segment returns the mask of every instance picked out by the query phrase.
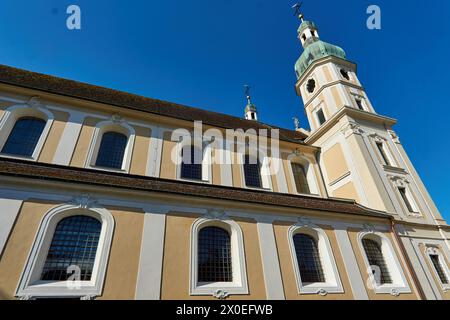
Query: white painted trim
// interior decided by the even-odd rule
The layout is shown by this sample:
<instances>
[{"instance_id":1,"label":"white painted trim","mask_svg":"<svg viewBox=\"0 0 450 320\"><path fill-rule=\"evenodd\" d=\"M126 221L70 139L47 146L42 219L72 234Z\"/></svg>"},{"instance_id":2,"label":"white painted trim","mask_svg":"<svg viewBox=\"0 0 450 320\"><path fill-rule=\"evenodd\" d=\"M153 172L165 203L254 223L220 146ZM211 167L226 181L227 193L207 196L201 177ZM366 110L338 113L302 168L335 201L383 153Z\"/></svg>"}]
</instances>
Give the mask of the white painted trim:
<instances>
[{"instance_id":1,"label":"white painted trim","mask_svg":"<svg viewBox=\"0 0 450 320\"><path fill-rule=\"evenodd\" d=\"M239 164L240 171L241 183L244 188L256 190L260 190L273 191L273 188L271 178L270 163L270 159L267 155L267 150L263 150L260 148L258 148L258 160L260 164L260 175L262 187L260 188L252 187L247 185L245 179L245 172L244 168L245 160L245 156L241 149L235 152L240 159L240 166ZM262 161L259 159L263 159Z\"/></svg>"},{"instance_id":2,"label":"white painted trim","mask_svg":"<svg viewBox=\"0 0 450 320\"><path fill-rule=\"evenodd\" d=\"M164 131L161 127L157 127L152 129L148 152L146 172L146 176L156 177L160 178L160 172L162 153L164 135Z\"/></svg>"},{"instance_id":3,"label":"white painted trim","mask_svg":"<svg viewBox=\"0 0 450 320\"><path fill-rule=\"evenodd\" d=\"M212 147L210 142L204 141L202 143L202 179L200 180L183 178L181 175L182 157L182 151L184 147L192 146L192 140L189 136L188 139L183 139L180 141L178 141L175 147L176 149L176 154L178 158L175 164L176 166L176 174L177 180L193 182L199 183L203 183L212 184L212 159L211 155L212 151ZM200 149L197 145L194 147Z\"/></svg>"},{"instance_id":4,"label":"white painted trim","mask_svg":"<svg viewBox=\"0 0 450 320\"><path fill-rule=\"evenodd\" d=\"M310 162L310 160L305 156L301 154L297 155L293 153L287 157L288 165L288 174L295 193L305 195L310 195L320 196L319 188L318 185L318 181L313 168L314 164ZM295 181L294 175L292 169L292 163L297 163L303 165L306 172L306 177L310 191L310 194L303 194L298 192Z\"/></svg>"},{"instance_id":5,"label":"white painted trim","mask_svg":"<svg viewBox=\"0 0 450 320\"><path fill-rule=\"evenodd\" d=\"M190 261L190 295L211 295L223 298L231 294L241 295L249 293L248 288L243 237L241 227L234 221L223 216L215 218L199 218L191 225L191 235L190 250L191 254ZM201 229L210 226L216 226L224 229L228 231L230 235L232 258L232 282L202 283L198 283L198 234Z\"/></svg>"},{"instance_id":6,"label":"white painted trim","mask_svg":"<svg viewBox=\"0 0 450 320\"><path fill-rule=\"evenodd\" d=\"M354 298L357 300L369 300L368 296L364 282L350 241L349 238L346 225L336 225L335 233L337 241L343 260L344 264L353 294Z\"/></svg>"},{"instance_id":7,"label":"white painted trim","mask_svg":"<svg viewBox=\"0 0 450 320\"><path fill-rule=\"evenodd\" d=\"M448 292L450 289L450 270L445 259L439 249L434 246L427 244L429 245L424 245L426 246L425 253L426 256L437 281L440 284L441 288L444 292ZM439 276L437 271L431 259L430 255L437 255L439 260L439 263L445 276L447 280L447 284L442 283Z\"/></svg>"},{"instance_id":8,"label":"white painted trim","mask_svg":"<svg viewBox=\"0 0 450 320\"><path fill-rule=\"evenodd\" d=\"M76 147L77 142L83 125L84 118L84 114L80 112L71 112L70 116L62 134L57 148L52 163L59 165L69 165Z\"/></svg>"},{"instance_id":9,"label":"white painted trim","mask_svg":"<svg viewBox=\"0 0 450 320\"><path fill-rule=\"evenodd\" d=\"M139 262L139 267L137 279L136 294L136 300L159 300L161 296L162 275L165 229L166 214L167 210L158 210L158 208L148 208L145 213L143 234L141 244L141 250Z\"/></svg>"},{"instance_id":10,"label":"white painted trim","mask_svg":"<svg viewBox=\"0 0 450 320\"><path fill-rule=\"evenodd\" d=\"M278 254L274 232L272 222L271 220L257 220L258 237L263 269L263 273L266 291L266 298L269 300L284 300L285 298L280 266L278 258Z\"/></svg>"},{"instance_id":11,"label":"white painted trim","mask_svg":"<svg viewBox=\"0 0 450 320\"><path fill-rule=\"evenodd\" d=\"M9 236L11 232L17 217L20 211L23 201L18 199L0 199L0 213L1 211L0 218L0 255L1 257Z\"/></svg>"},{"instance_id":12,"label":"white painted trim","mask_svg":"<svg viewBox=\"0 0 450 320\"><path fill-rule=\"evenodd\" d=\"M301 221L288 229L288 241L290 248L292 262L297 283L298 294L315 294L326 295L329 293L342 293L344 292L337 267L332 249L328 237L323 229L311 223L307 218L305 222ZM296 251L293 239L296 234L305 234L310 236L317 241L318 250L325 278L325 282L315 283L303 283L302 280L298 264Z\"/></svg>"},{"instance_id":13,"label":"white painted trim","mask_svg":"<svg viewBox=\"0 0 450 320\"><path fill-rule=\"evenodd\" d=\"M413 266L414 271L418 277L421 287L424 293L427 300L436 300L441 299L440 295L437 289L436 285L431 276L429 269L424 262L425 262L414 242L417 239L412 239L409 237L405 237L403 234L400 239L403 243L409 258Z\"/></svg>"},{"instance_id":14,"label":"white painted trim","mask_svg":"<svg viewBox=\"0 0 450 320\"><path fill-rule=\"evenodd\" d=\"M51 209L43 218L20 279L18 287L16 291L16 296L21 297L25 296L38 297L71 297L98 296L102 293L112 238L114 230L114 219L111 213L104 208L99 206L95 200L84 197L75 199L72 203L64 204ZM92 273L92 277L90 281L80 281L80 288L74 288L69 285L70 281L45 282L40 280L42 269L46 259L48 250L52 241L55 228L60 221L65 218L74 215L84 215L93 217L100 220L102 225L95 261Z\"/></svg>"},{"instance_id":15,"label":"white painted trim","mask_svg":"<svg viewBox=\"0 0 450 320\"><path fill-rule=\"evenodd\" d=\"M134 145L135 137L136 136L135 129L131 126L125 121L121 119L115 119L113 115L113 119L106 121L99 122L94 129L92 136L91 143L89 148L87 157L85 163L85 168L108 171L129 173ZM128 138L127 144L125 150L121 169L99 167L95 165L97 158L103 134L108 132L117 132L123 134L125 134Z\"/></svg>"},{"instance_id":16,"label":"white painted trim","mask_svg":"<svg viewBox=\"0 0 450 320\"><path fill-rule=\"evenodd\" d=\"M43 105L39 102L32 102L30 100L29 104L21 104L12 106L6 109L0 121L0 151L2 150L14 126L19 119L23 117L35 117L46 121L46 124L36 145L31 157L26 157L18 155L13 155L0 153L3 157L25 159L33 161L37 161L38 159L53 123L54 119L54 115Z\"/></svg>"},{"instance_id":17,"label":"white painted trim","mask_svg":"<svg viewBox=\"0 0 450 320\"><path fill-rule=\"evenodd\" d=\"M403 269L391 243L389 239L383 233L372 230L369 231L365 230L358 234L358 244L362 254L368 277L368 282L376 294L388 293L392 295L397 296L402 293L411 293L411 290L404 274ZM380 244L384 260L385 260L389 273L393 282L392 284L378 284L372 273L372 268L369 263L362 241L366 237L369 239L373 240Z\"/></svg>"}]
</instances>

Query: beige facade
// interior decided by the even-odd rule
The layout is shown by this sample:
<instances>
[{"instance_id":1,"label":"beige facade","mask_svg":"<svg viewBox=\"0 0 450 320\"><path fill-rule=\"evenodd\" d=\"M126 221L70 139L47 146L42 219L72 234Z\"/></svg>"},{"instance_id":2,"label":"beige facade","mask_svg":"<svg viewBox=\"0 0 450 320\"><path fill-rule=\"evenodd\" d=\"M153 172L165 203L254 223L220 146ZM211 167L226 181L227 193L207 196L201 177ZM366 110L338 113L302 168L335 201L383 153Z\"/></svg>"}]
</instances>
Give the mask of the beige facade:
<instances>
[{"instance_id":1,"label":"beige facade","mask_svg":"<svg viewBox=\"0 0 450 320\"><path fill-rule=\"evenodd\" d=\"M393 130L396 120L377 114L356 75L356 65L336 53L315 59L298 75L297 92L303 100L311 131L279 129L280 139L258 148L258 164L252 168L243 162L260 130L269 128L260 123L71 81L0 66L0 276L0 299L40 299L49 298L175 300L199 299L384 300L450 299L450 228L441 216ZM88 263L68 265L67 258L70 234L63 230L64 223L79 223L75 220L90 221L93 235L76 249L92 256ZM196 135L194 121L202 121L201 160L195 167L183 167L182 156L188 141ZM41 132L32 139L33 147L29 150L13 140L24 141L34 131L21 129L15 125L26 119L39 122ZM306 22L300 29L311 37L301 42L306 47L318 41L313 24ZM72 282L70 267L89 272L80 282ZM230 130L249 130L244 140L225 134ZM220 267L215 247L220 241ZM216 237L209 245L207 230ZM118 156L119 163L110 162ZM217 162L219 158L232 161Z\"/></svg>"}]
</instances>

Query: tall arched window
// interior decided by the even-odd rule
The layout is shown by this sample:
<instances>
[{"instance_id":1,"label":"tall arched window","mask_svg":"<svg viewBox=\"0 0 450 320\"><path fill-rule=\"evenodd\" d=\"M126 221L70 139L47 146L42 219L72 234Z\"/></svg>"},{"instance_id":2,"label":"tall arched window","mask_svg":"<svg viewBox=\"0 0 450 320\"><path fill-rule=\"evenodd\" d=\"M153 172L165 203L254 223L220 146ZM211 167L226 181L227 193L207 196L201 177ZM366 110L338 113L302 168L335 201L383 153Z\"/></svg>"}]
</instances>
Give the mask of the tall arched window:
<instances>
[{"instance_id":1,"label":"tall arched window","mask_svg":"<svg viewBox=\"0 0 450 320\"><path fill-rule=\"evenodd\" d=\"M310 194L310 190L307 178L307 173L305 167L301 164L293 162L292 161L291 165L295 183L296 187L298 193L309 194Z\"/></svg>"},{"instance_id":2,"label":"tall arched window","mask_svg":"<svg viewBox=\"0 0 450 320\"><path fill-rule=\"evenodd\" d=\"M213 226L209 226L201 229L198 236L198 282L233 282L232 273L231 244L230 235L227 231L221 228Z\"/></svg>"},{"instance_id":3,"label":"tall arched window","mask_svg":"<svg viewBox=\"0 0 450 320\"><path fill-rule=\"evenodd\" d=\"M94 218L87 216L77 215L79 216L71 216L63 219L57 224L41 275L41 280L56 281L66 281L71 274L68 270L69 266L75 266L80 269L79 280L83 281L87 281L91 280L92 273L94 264L102 225L100 221Z\"/></svg>"},{"instance_id":4,"label":"tall arched window","mask_svg":"<svg viewBox=\"0 0 450 320\"><path fill-rule=\"evenodd\" d=\"M46 125L46 121L38 118L32 117L24 117L17 120L1 152L5 154L17 155L29 157L32 156L41 135Z\"/></svg>"},{"instance_id":5,"label":"tall arched window","mask_svg":"<svg viewBox=\"0 0 450 320\"><path fill-rule=\"evenodd\" d=\"M325 278L320 257L317 242L314 238L309 235L300 233L293 236L293 241L295 250L301 279L302 283L312 283L325 282Z\"/></svg>"},{"instance_id":6,"label":"tall arched window","mask_svg":"<svg viewBox=\"0 0 450 320\"><path fill-rule=\"evenodd\" d=\"M245 183L247 187L251 187L260 188L262 187L261 172L261 164L257 158L251 157L249 156L251 155L246 154L244 158L244 171Z\"/></svg>"},{"instance_id":7,"label":"tall arched window","mask_svg":"<svg viewBox=\"0 0 450 320\"><path fill-rule=\"evenodd\" d=\"M95 166L110 168L119 169L123 168L122 167L125 151L127 144L128 138L126 135L116 132L109 131L103 134L97 157Z\"/></svg>"},{"instance_id":8,"label":"tall arched window","mask_svg":"<svg viewBox=\"0 0 450 320\"><path fill-rule=\"evenodd\" d=\"M362 242L369 264L372 268L372 272L375 276L375 280L379 285L388 284L392 284L393 282L386 263L382 250L381 245L377 241L363 237ZM375 269L371 266L376 266L376 269Z\"/></svg>"},{"instance_id":9,"label":"tall arched window","mask_svg":"<svg viewBox=\"0 0 450 320\"><path fill-rule=\"evenodd\" d=\"M181 165L181 171L180 175L182 179L202 180L202 153L201 149L196 147L193 145L183 146L181 153L182 160Z\"/></svg>"}]
</instances>

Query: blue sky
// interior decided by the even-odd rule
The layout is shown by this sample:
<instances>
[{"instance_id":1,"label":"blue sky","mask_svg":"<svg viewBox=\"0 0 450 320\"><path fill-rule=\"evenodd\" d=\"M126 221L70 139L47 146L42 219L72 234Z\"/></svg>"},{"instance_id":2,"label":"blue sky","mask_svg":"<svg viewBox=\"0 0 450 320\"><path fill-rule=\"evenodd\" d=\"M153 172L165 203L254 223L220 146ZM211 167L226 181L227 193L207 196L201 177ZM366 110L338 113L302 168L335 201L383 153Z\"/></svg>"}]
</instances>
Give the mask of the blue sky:
<instances>
[{"instance_id":1,"label":"blue sky","mask_svg":"<svg viewBox=\"0 0 450 320\"><path fill-rule=\"evenodd\" d=\"M292 117L299 116L303 126L308 127L301 100L294 92L295 76L293 66L302 51L296 32L299 22L293 16L290 8L294 1L266 0L212 0L166 1L58 0L36 1L2 0L0 4L0 63L30 70L100 85L147 96L235 115L242 116L245 103L242 85L249 83L252 87L252 95L262 121L288 128L293 128ZM358 64L358 74L377 112L399 119L396 129L404 146L444 217L450 220L449 183L450 179L448 119L450 115L449 89L450 81L450 2L446 0L433 0L428 3L416 1L362 0L305 0L304 9L306 18L317 22L322 40L339 45L346 51L348 58ZM80 5L82 12L82 30L70 31L65 27L66 9L71 4ZM366 25L366 8L371 4L380 5L382 12L382 30L367 30Z\"/></svg>"}]
</instances>

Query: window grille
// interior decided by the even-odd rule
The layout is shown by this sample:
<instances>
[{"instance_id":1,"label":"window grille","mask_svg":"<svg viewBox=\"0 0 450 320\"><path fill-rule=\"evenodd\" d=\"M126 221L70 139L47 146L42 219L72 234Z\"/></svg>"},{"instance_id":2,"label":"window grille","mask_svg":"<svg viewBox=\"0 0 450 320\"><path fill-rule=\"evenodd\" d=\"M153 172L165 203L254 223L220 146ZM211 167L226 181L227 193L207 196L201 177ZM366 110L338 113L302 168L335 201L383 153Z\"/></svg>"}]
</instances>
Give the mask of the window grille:
<instances>
[{"instance_id":1,"label":"window grille","mask_svg":"<svg viewBox=\"0 0 450 320\"><path fill-rule=\"evenodd\" d=\"M14 155L26 156L28 157L32 156L36 146L40 138L46 124L46 121L36 118L29 117L19 118L15 124L5 144L2 149L2 153Z\"/></svg>"},{"instance_id":2,"label":"window grille","mask_svg":"<svg viewBox=\"0 0 450 320\"><path fill-rule=\"evenodd\" d=\"M186 179L198 180L202 180L202 153L200 149L196 147L192 145L183 147L181 155L182 156L181 171L181 178ZM190 154L188 152L190 147Z\"/></svg>"},{"instance_id":3,"label":"window grille","mask_svg":"<svg viewBox=\"0 0 450 320\"><path fill-rule=\"evenodd\" d=\"M448 279L446 274L444 270L438 255L432 254L434 255L430 255L430 258L438 275L440 280L442 284L448 284Z\"/></svg>"},{"instance_id":4,"label":"window grille","mask_svg":"<svg viewBox=\"0 0 450 320\"><path fill-rule=\"evenodd\" d=\"M376 266L379 268L380 274L376 274L377 270L372 270L372 272L375 276L376 281L380 284L392 284L392 281L387 265L383 256L381 247L376 241L369 239L363 239L362 241L365 252L370 266Z\"/></svg>"},{"instance_id":5,"label":"window grille","mask_svg":"<svg viewBox=\"0 0 450 320\"><path fill-rule=\"evenodd\" d=\"M231 247L230 234L225 230L218 227L206 227L199 230L198 241L198 282L232 282L232 266Z\"/></svg>"},{"instance_id":6,"label":"window grille","mask_svg":"<svg viewBox=\"0 0 450 320\"><path fill-rule=\"evenodd\" d=\"M123 161L126 147L128 139L126 135L120 133L114 132L107 132L103 134L97 157L96 166L109 168L120 169L122 168Z\"/></svg>"},{"instance_id":7,"label":"window grille","mask_svg":"<svg viewBox=\"0 0 450 320\"><path fill-rule=\"evenodd\" d=\"M251 187L260 188L262 187L261 176L261 166L259 160L252 158L247 154L245 156L244 169L244 173L246 186Z\"/></svg>"},{"instance_id":8,"label":"window grille","mask_svg":"<svg viewBox=\"0 0 450 320\"><path fill-rule=\"evenodd\" d=\"M296 234L293 238L294 245L296 253L299 270L301 279L303 283L312 283L325 282L325 278L318 249L317 242L314 238L308 235L304 234Z\"/></svg>"},{"instance_id":9,"label":"window grille","mask_svg":"<svg viewBox=\"0 0 450 320\"><path fill-rule=\"evenodd\" d=\"M72 216L62 220L57 224L42 272L40 280L65 281L74 273L68 273L68 266L78 266L80 270L80 281L87 281L91 280L92 273L101 230L101 222L94 218L86 216Z\"/></svg>"},{"instance_id":10,"label":"window grille","mask_svg":"<svg viewBox=\"0 0 450 320\"><path fill-rule=\"evenodd\" d=\"M303 165L296 163L291 163L291 165L294 177L296 188L298 193L309 194L310 194L310 191L307 179L306 171Z\"/></svg>"}]
</instances>

